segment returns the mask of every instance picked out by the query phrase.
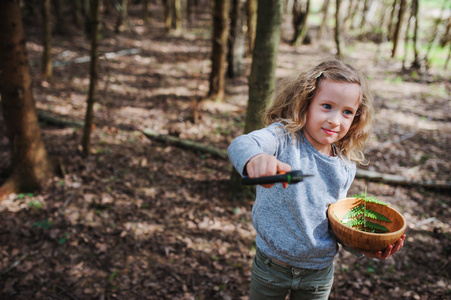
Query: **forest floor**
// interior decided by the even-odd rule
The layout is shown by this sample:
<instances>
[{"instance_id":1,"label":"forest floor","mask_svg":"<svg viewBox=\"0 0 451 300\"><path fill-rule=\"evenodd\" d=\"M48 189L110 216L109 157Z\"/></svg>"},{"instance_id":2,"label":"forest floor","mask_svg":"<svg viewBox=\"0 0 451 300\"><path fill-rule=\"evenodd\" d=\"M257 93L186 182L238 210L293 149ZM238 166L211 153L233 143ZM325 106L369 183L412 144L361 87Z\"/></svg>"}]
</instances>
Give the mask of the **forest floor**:
<instances>
[{"instance_id":1,"label":"forest floor","mask_svg":"<svg viewBox=\"0 0 451 300\"><path fill-rule=\"evenodd\" d=\"M101 60L91 154L85 158L80 151L82 128L75 126L58 126L42 122L42 134L49 154L59 159L63 171L51 179L46 189L36 193L13 195L0 203L0 299L248 299L251 263L255 253L254 234L251 218L252 199L238 202L228 200L227 184L232 168L228 160L149 139L142 132L144 128L225 149L234 137L242 133L247 99L247 78L250 60L246 59L246 76L227 80L225 102L199 101L207 94L211 47L209 19L199 17L194 25L189 25L180 33L165 34L158 6L149 26L143 26L137 7L132 6L130 12L132 28L114 35L111 19L104 24L100 52L105 53L136 48L135 54L110 56ZM390 47L349 39L345 55L349 61L368 75L375 98L376 114L375 130L367 152L370 163L365 169L418 180L451 181L450 140L451 136L450 77L439 67L428 72L401 72L401 62L390 58ZM451 299L451 197L449 190L380 183L356 178L348 194L353 195L368 189L368 193L388 203L402 213L407 222L407 239L401 251L386 261L358 258L341 249L335 260L335 282L330 299ZM62 118L83 121L89 80L89 63L71 63L55 68L53 82L42 81L39 77L41 48L39 26L27 26L28 46L33 78L33 90L38 110ZM288 46L288 30L280 47L277 74L278 79L290 75L334 55L334 44L329 41L296 47ZM90 43L80 34L54 36L54 59L66 62L89 55ZM0 118L0 170L6 169L10 160L4 125Z\"/></svg>"}]
</instances>

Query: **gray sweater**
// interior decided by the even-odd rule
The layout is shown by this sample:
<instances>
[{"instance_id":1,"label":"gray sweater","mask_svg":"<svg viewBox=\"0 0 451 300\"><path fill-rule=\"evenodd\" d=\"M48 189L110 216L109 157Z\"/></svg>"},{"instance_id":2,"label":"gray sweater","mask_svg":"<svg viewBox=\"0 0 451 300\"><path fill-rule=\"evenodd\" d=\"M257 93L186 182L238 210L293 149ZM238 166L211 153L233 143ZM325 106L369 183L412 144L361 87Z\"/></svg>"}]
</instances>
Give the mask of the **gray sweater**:
<instances>
[{"instance_id":1,"label":"gray sweater","mask_svg":"<svg viewBox=\"0 0 451 300\"><path fill-rule=\"evenodd\" d=\"M269 257L295 267L310 269L322 269L329 266L333 261L338 249L336 238L329 229L327 214L328 205L346 197L349 188L355 176L356 170L355 164L339 156L327 156L317 151L302 135L301 142L294 138L277 122L265 128L237 137L228 148L228 154L231 161L239 173L243 176L245 165L253 156L263 153L270 155L275 155L277 159L290 165L293 170L301 170L305 173L315 175L306 178L301 183L289 185L287 189L283 189L282 184L277 184L268 190L258 185L256 198L252 211L253 224L257 232L256 243L258 248Z\"/></svg>"}]
</instances>

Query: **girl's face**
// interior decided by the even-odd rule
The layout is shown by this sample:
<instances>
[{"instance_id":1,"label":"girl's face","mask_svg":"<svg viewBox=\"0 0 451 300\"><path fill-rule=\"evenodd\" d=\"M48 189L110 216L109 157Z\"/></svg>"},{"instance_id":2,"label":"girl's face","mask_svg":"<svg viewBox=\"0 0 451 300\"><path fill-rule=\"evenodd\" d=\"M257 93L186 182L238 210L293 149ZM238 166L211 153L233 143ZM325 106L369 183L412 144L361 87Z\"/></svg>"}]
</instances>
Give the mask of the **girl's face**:
<instances>
[{"instance_id":1,"label":"girl's face","mask_svg":"<svg viewBox=\"0 0 451 300\"><path fill-rule=\"evenodd\" d=\"M360 85L352 83L345 83L332 81L328 79L323 79L320 82L316 93L309 106L307 113L307 121L304 130L304 134L308 141L320 152L326 155L333 155L332 152L331 144L339 140L345 136L349 129L359 106L359 99L361 90Z\"/></svg>"}]
</instances>

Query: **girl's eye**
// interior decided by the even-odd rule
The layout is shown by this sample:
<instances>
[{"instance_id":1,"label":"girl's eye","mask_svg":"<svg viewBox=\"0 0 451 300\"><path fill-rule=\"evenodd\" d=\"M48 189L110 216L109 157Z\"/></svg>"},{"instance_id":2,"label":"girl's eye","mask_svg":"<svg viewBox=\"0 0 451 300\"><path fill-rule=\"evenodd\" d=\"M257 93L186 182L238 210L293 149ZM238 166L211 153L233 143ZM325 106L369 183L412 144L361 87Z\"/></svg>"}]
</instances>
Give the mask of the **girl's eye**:
<instances>
[{"instance_id":1,"label":"girl's eye","mask_svg":"<svg viewBox=\"0 0 451 300\"><path fill-rule=\"evenodd\" d=\"M330 109L333 107L329 104L323 104L323 107L326 109Z\"/></svg>"},{"instance_id":2,"label":"girl's eye","mask_svg":"<svg viewBox=\"0 0 451 300\"><path fill-rule=\"evenodd\" d=\"M353 112L349 110L345 110L343 113L348 116L352 116L353 114Z\"/></svg>"}]
</instances>

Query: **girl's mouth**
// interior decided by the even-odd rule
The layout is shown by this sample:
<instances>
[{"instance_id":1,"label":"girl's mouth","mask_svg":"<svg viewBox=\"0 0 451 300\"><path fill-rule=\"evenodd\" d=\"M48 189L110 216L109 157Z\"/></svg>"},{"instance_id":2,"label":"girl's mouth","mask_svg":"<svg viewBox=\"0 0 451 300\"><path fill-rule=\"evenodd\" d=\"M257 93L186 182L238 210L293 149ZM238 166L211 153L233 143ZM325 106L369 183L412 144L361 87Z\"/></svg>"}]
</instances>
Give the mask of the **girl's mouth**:
<instances>
[{"instance_id":1,"label":"girl's mouth","mask_svg":"<svg viewBox=\"0 0 451 300\"><path fill-rule=\"evenodd\" d=\"M326 134L331 135L338 133L337 132L323 128L322 129Z\"/></svg>"}]
</instances>

